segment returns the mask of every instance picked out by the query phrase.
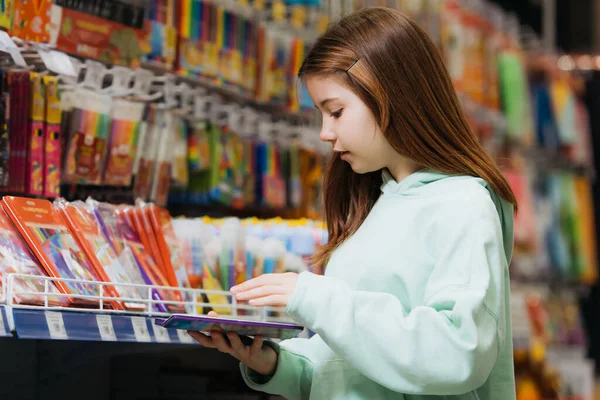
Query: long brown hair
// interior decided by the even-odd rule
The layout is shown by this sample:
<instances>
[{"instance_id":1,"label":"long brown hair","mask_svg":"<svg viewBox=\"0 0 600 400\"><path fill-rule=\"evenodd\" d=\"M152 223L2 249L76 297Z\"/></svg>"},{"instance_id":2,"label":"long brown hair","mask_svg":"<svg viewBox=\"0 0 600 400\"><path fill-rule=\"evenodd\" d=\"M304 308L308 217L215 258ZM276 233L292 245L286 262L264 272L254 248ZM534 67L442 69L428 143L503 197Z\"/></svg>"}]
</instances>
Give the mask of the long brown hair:
<instances>
[{"instance_id":1,"label":"long brown hair","mask_svg":"<svg viewBox=\"0 0 600 400\"><path fill-rule=\"evenodd\" d=\"M470 128L461 107L439 51L427 35L415 22L393 9L374 7L360 10L332 25L314 44L300 68L299 76L302 80L308 76L338 76L370 108L387 140L396 151L424 167L447 174L476 176L484 179L499 196L517 207L516 198L508 183L494 162L484 149ZM333 250L358 230L380 195L381 171L358 175L339 157L330 157L324 176L324 198L329 240L315 255L316 264L322 266L326 264Z\"/></svg>"}]
</instances>

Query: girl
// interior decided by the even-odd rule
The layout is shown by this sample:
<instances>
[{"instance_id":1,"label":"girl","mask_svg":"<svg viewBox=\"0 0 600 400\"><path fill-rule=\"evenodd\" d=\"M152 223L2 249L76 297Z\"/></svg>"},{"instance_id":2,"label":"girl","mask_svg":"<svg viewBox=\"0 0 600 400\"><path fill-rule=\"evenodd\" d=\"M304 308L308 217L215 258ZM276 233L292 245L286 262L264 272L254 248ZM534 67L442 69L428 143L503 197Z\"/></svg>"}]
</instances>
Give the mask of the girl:
<instances>
[{"instance_id":1,"label":"girl","mask_svg":"<svg viewBox=\"0 0 600 400\"><path fill-rule=\"evenodd\" d=\"M329 241L316 256L316 263L327 266L325 277L309 273L265 275L231 289L236 298L257 306L285 306L291 316L317 334L311 339L293 339L277 345L257 338L252 346L244 346L237 336L191 334L204 346L215 347L240 359L245 380L254 389L292 399L398 399L515 400L509 301L508 266L512 252L515 197L503 176L471 132L437 48L415 23L395 10L370 7L342 19L319 38L301 67L300 75L323 118L321 139L332 144L333 151L323 183Z\"/></svg>"}]
</instances>

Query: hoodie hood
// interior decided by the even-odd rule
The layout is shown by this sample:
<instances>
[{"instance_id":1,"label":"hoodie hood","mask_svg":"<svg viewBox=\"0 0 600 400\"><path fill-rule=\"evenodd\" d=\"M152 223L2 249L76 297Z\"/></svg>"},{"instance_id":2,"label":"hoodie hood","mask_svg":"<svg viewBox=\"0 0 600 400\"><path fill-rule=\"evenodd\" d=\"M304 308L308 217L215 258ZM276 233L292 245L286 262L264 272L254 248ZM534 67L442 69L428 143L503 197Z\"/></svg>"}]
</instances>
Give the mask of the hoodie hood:
<instances>
[{"instance_id":1,"label":"hoodie hood","mask_svg":"<svg viewBox=\"0 0 600 400\"><path fill-rule=\"evenodd\" d=\"M437 171L426 169L420 170L408 176L400 182L396 181L388 170L384 169L382 173L383 182L381 186L381 191L384 196L394 195L401 196L427 196L437 194L441 194L445 191L454 189L460 182L467 181L475 182L487 190L496 208L501 225L503 234L503 241L506 258L509 264L512 258L514 242L514 206L510 203L502 198L492 189L488 183L481 178L463 175L449 175Z\"/></svg>"}]
</instances>

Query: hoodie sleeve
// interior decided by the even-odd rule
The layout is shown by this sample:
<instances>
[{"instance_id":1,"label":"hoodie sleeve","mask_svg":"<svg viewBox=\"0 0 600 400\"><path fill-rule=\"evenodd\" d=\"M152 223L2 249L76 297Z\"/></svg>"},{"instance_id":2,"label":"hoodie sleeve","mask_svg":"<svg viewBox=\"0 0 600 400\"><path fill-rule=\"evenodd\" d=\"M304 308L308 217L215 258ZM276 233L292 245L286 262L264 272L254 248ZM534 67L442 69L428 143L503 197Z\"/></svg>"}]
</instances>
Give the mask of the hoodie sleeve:
<instances>
[{"instance_id":1,"label":"hoodie sleeve","mask_svg":"<svg viewBox=\"0 0 600 400\"><path fill-rule=\"evenodd\" d=\"M243 364L240 365L242 375L247 385L252 389L270 394L282 396L290 400L299 400L309 398L312 382L313 368L313 364L310 359L310 353L314 346L314 341L307 339L302 339L298 338L284 341L279 345L272 342L267 343L278 353L278 362L274 376L263 376L253 371Z\"/></svg>"},{"instance_id":2,"label":"hoodie sleeve","mask_svg":"<svg viewBox=\"0 0 600 400\"><path fill-rule=\"evenodd\" d=\"M331 349L367 377L390 390L406 394L437 395L458 395L474 390L485 383L503 345L505 325L504 286L506 282L507 261L503 246L503 233L494 203L487 197L453 206L434 225L431 235L431 251L436 261L426 286L424 303L408 311L394 294L355 290L333 277L301 273L287 311L295 319L319 334ZM410 268L399 254L397 261L398 268Z\"/></svg>"}]
</instances>

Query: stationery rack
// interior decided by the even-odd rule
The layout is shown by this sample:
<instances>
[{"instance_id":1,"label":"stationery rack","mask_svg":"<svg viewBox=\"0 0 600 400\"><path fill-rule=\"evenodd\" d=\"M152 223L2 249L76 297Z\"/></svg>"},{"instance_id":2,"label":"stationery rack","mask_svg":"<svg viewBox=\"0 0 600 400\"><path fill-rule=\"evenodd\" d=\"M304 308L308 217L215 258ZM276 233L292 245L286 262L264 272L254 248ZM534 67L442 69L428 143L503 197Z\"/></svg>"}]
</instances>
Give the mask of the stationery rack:
<instances>
[{"instance_id":1,"label":"stationery rack","mask_svg":"<svg viewBox=\"0 0 600 400\"><path fill-rule=\"evenodd\" d=\"M273 307L261 308L239 303L229 292L142 285L87 281L18 274L10 274L2 277L4 291L0 299L0 336L24 339L93 341L190 344L196 343L184 331L164 328L155 324L156 319L169 317L171 314L155 310L157 305L171 306L178 305L186 308L192 316L202 314L208 309L217 308L222 315L243 319L265 321L292 322L283 309ZM62 294L50 289L59 282L66 283L87 283L98 291L98 295ZM113 286L119 290L125 287L139 289L147 294L145 298L137 299L116 298L106 294L105 286ZM50 304L56 297L69 298L76 302L80 300L97 303L96 306L77 306L63 307ZM166 301L153 299L153 291L166 291L179 292L186 301ZM122 310L111 309L107 305L114 301L131 302L144 306L145 311ZM42 284L45 288L44 292L27 291L19 288L27 285L14 285L19 281L23 283L34 281ZM216 305L202 300L208 295L217 295L229 300ZM16 300L21 296L34 297L42 302L36 304L24 304Z\"/></svg>"}]
</instances>

